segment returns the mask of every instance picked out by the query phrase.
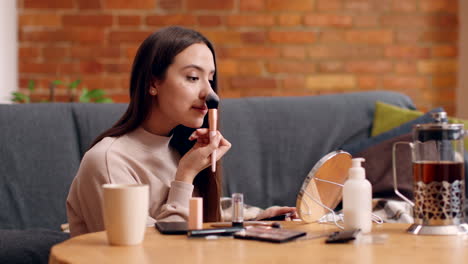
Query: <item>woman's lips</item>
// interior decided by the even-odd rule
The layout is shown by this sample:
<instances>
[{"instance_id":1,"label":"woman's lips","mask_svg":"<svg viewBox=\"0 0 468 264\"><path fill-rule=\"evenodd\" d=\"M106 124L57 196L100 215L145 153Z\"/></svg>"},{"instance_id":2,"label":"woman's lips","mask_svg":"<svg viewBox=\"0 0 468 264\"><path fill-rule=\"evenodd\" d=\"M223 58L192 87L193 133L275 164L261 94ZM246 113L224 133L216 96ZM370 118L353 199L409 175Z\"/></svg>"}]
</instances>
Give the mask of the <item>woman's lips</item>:
<instances>
[{"instance_id":1,"label":"woman's lips","mask_svg":"<svg viewBox=\"0 0 468 264\"><path fill-rule=\"evenodd\" d=\"M193 106L192 108L197 111L203 114L206 114L208 110L206 106L200 107Z\"/></svg>"}]
</instances>

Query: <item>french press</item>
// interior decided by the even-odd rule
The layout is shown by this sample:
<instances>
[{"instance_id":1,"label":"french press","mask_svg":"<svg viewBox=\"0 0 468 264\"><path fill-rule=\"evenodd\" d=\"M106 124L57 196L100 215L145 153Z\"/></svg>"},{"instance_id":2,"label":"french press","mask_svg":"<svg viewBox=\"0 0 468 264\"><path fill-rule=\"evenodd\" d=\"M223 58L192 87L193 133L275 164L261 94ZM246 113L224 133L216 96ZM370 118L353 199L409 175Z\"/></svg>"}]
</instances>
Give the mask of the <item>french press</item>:
<instances>
[{"instance_id":1,"label":"french press","mask_svg":"<svg viewBox=\"0 0 468 264\"><path fill-rule=\"evenodd\" d=\"M435 122L427 124L417 124L412 128L413 142L398 142L393 145L393 173L395 193L413 207L414 224L408 229L409 233L421 235L452 235L468 233L468 226L465 222L465 202L464 147L463 140L466 134L463 124L448 124L446 112L436 112L432 114ZM412 150L413 184L414 202L409 199L399 192L396 171L396 149L399 144L408 144Z\"/></svg>"}]
</instances>

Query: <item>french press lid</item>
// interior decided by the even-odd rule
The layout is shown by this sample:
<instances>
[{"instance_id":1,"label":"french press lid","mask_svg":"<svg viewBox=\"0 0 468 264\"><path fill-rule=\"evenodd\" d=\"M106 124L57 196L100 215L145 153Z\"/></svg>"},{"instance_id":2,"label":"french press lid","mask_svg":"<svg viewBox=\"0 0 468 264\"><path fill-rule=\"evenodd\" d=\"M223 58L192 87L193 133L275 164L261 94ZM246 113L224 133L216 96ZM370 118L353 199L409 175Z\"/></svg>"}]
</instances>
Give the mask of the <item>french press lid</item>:
<instances>
[{"instance_id":1,"label":"french press lid","mask_svg":"<svg viewBox=\"0 0 468 264\"><path fill-rule=\"evenodd\" d=\"M463 139L464 135L464 124L449 124L446 112L441 111L432 113L433 123L423 124L418 124L413 127L413 138L421 142L424 142L432 140L438 141L443 140L458 140Z\"/></svg>"}]
</instances>

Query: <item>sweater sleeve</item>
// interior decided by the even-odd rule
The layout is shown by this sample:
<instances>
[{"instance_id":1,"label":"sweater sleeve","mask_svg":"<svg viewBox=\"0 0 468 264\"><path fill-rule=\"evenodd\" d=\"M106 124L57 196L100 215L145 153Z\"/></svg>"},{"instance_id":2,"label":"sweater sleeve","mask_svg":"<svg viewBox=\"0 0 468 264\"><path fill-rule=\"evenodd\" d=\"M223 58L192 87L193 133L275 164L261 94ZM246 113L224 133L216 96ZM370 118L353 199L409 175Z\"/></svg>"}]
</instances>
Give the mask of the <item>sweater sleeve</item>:
<instances>
[{"instance_id":1,"label":"sweater sleeve","mask_svg":"<svg viewBox=\"0 0 468 264\"><path fill-rule=\"evenodd\" d=\"M156 217L156 220L161 221L188 221L188 214L189 200L192 196L194 186L191 184L179 181L173 181L170 188L166 204L163 205L159 213Z\"/></svg>"},{"instance_id":2,"label":"sweater sleeve","mask_svg":"<svg viewBox=\"0 0 468 264\"><path fill-rule=\"evenodd\" d=\"M104 230L104 227L102 213L102 184L109 183L106 170L100 163L101 160L96 160L94 155L85 154L81 163L77 174L71 186L66 204L68 221L69 223L71 236L74 236L86 233L100 231Z\"/></svg>"},{"instance_id":3,"label":"sweater sleeve","mask_svg":"<svg viewBox=\"0 0 468 264\"><path fill-rule=\"evenodd\" d=\"M109 160L104 153L96 152L87 152L84 156L77 174L71 186L66 205L67 209L67 214L71 237L85 233L102 231L105 229L102 211L103 194L102 185L107 183L130 184L140 184L131 174L123 161ZM155 221L150 215L147 219L147 225L153 225Z\"/></svg>"}]
</instances>

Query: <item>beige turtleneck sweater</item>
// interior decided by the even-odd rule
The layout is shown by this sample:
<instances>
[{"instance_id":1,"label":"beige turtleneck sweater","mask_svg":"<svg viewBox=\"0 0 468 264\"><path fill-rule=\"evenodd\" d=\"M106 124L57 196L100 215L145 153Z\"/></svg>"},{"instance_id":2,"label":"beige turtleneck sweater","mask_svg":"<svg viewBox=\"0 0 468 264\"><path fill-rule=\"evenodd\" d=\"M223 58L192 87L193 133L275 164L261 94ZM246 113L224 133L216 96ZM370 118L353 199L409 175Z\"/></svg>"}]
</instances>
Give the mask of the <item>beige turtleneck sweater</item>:
<instances>
[{"instance_id":1,"label":"beige turtleneck sweater","mask_svg":"<svg viewBox=\"0 0 468 264\"><path fill-rule=\"evenodd\" d=\"M141 128L117 138L111 137L105 138L90 149L84 156L77 174L71 186L66 204L68 221L70 226L70 231L72 236L104 230L102 212L102 185L108 183L131 184L140 183L149 185L150 196L148 225L154 224L155 220L182 221L186 220L188 216L188 203L193 191L193 185L175 180L175 176L180 156L174 149L169 146L170 137L165 137L152 134Z\"/></svg>"}]
</instances>

